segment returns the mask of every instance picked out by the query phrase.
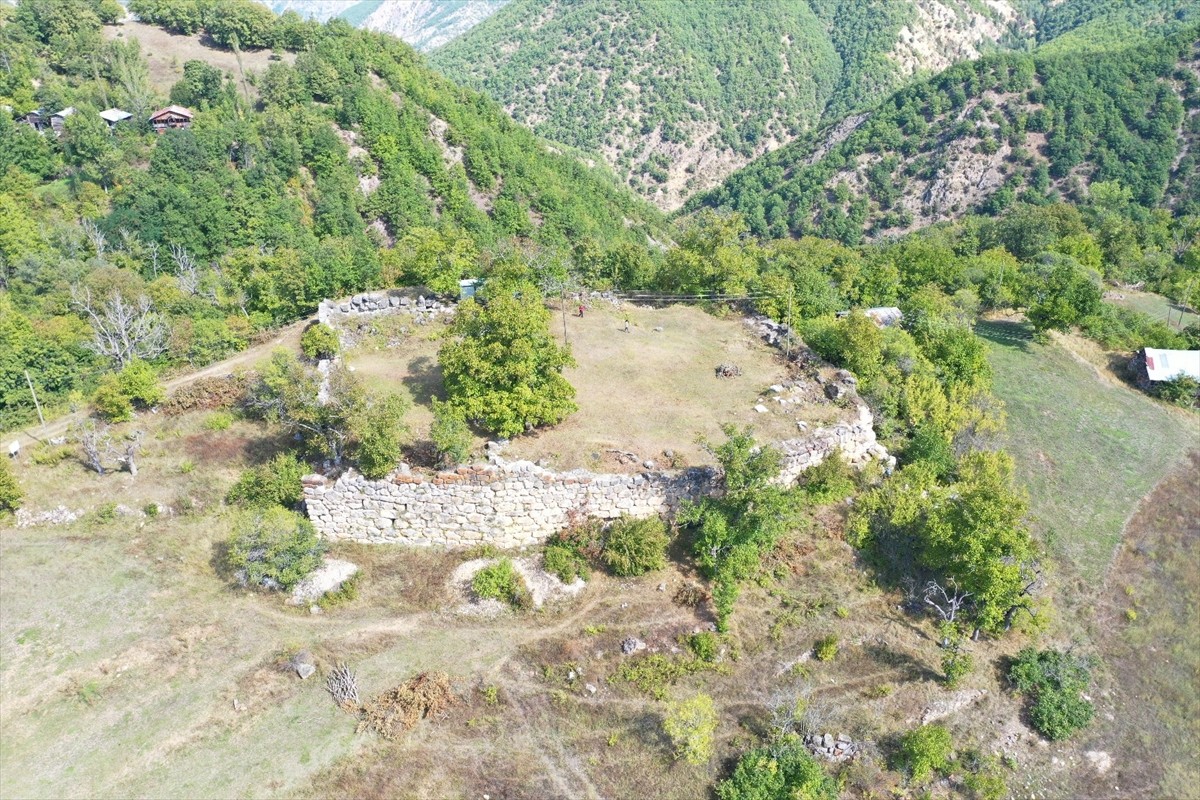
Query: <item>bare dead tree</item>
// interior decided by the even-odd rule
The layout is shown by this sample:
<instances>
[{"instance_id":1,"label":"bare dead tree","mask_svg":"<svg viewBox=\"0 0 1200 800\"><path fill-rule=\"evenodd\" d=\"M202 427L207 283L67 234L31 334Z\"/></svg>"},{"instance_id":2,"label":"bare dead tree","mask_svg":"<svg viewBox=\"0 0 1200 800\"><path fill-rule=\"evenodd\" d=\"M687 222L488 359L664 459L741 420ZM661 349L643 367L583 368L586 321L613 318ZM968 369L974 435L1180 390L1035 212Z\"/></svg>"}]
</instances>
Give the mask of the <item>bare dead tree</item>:
<instances>
[{"instance_id":1,"label":"bare dead tree","mask_svg":"<svg viewBox=\"0 0 1200 800\"><path fill-rule=\"evenodd\" d=\"M134 302L129 301L118 291L104 301L98 302L92 295L90 289L74 286L72 290L72 304L86 316L93 330L93 339L86 346L97 354L113 360L119 368L136 359L151 359L159 355L166 349L167 329L163 320L153 309L150 299L143 295Z\"/></svg>"},{"instance_id":2,"label":"bare dead tree","mask_svg":"<svg viewBox=\"0 0 1200 800\"><path fill-rule=\"evenodd\" d=\"M85 219L81 222L81 229L91 245L98 259L103 257L107 249L107 239L105 235L93 221Z\"/></svg>"},{"instance_id":3,"label":"bare dead tree","mask_svg":"<svg viewBox=\"0 0 1200 800\"><path fill-rule=\"evenodd\" d=\"M121 248L126 252L132 254L139 250L140 241L136 233L124 227L119 227L117 233L121 241Z\"/></svg>"},{"instance_id":4,"label":"bare dead tree","mask_svg":"<svg viewBox=\"0 0 1200 800\"><path fill-rule=\"evenodd\" d=\"M175 263L177 276L181 290L191 295L197 295L200 282L200 267L192 256L181 245L171 245L170 250L172 259Z\"/></svg>"},{"instance_id":5,"label":"bare dead tree","mask_svg":"<svg viewBox=\"0 0 1200 800\"><path fill-rule=\"evenodd\" d=\"M326 682L326 688L338 706L347 709L356 709L361 705L359 697L356 676L345 663L340 663L330 672Z\"/></svg>"},{"instance_id":6,"label":"bare dead tree","mask_svg":"<svg viewBox=\"0 0 1200 800\"><path fill-rule=\"evenodd\" d=\"M82 460L86 466L101 475L105 473L104 461L112 454L112 441L109 426L89 420L72 426L73 437L79 442L82 452Z\"/></svg>"},{"instance_id":7,"label":"bare dead tree","mask_svg":"<svg viewBox=\"0 0 1200 800\"><path fill-rule=\"evenodd\" d=\"M144 438L144 431L138 430L128 436L124 445L124 450L118 459L132 476L136 478L138 471L136 460Z\"/></svg>"},{"instance_id":8,"label":"bare dead tree","mask_svg":"<svg viewBox=\"0 0 1200 800\"><path fill-rule=\"evenodd\" d=\"M954 623L958 614L971 596L971 592L963 592L959 590L955 579L949 579L945 586L931 580L925 587L923 592L925 604L935 609L943 621L950 623Z\"/></svg>"},{"instance_id":9,"label":"bare dead tree","mask_svg":"<svg viewBox=\"0 0 1200 800\"><path fill-rule=\"evenodd\" d=\"M154 241L150 241L146 246L146 252L150 259L152 268L152 272L155 278L158 278L159 268L159 247L158 243Z\"/></svg>"}]
</instances>

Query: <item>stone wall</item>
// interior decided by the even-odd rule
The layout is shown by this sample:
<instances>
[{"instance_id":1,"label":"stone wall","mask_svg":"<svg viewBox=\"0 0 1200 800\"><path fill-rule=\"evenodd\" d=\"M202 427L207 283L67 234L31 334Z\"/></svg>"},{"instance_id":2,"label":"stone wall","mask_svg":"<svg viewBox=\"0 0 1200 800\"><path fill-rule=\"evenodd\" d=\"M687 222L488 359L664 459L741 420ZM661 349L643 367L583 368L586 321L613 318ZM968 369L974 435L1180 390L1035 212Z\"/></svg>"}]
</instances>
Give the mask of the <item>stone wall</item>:
<instances>
[{"instance_id":1,"label":"stone wall","mask_svg":"<svg viewBox=\"0 0 1200 800\"><path fill-rule=\"evenodd\" d=\"M715 491L719 484L711 467L672 472L645 472L638 474L595 474L582 470L558 473L527 462L507 462L495 456L492 464L468 466L430 476L411 474L405 467L388 479L371 482L351 470L332 484L319 474L304 478L304 496L309 517L324 538L376 543L396 543L460 548L489 544L505 549L536 544L568 526L575 515L609 520L622 516L647 517L672 511L682 500L702 497ZM815 430L806 437L777 443L785 458L780 480L791 484L806 469L819 463L838 448L853 465L876 459L891 462L887 452L875 440L870 410L860 403L856 420Z\"/></svg>"}]
</instances>

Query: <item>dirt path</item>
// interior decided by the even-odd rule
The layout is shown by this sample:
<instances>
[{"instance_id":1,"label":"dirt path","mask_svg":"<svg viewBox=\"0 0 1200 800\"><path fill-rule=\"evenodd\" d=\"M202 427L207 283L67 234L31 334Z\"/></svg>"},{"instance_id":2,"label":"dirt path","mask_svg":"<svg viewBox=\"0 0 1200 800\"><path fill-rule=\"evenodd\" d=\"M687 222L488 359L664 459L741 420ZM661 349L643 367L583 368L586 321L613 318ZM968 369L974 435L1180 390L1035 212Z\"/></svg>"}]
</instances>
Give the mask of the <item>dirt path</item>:
<instances>
[{"instance_id":1,"label":"dirt path","mask_svg":"<svg viewBox=\"0 0 1200 800\"><path fill-rule=\"evenodd\" d=\"M266 357L273 350L280 347L298 348L301 332L316 316L300 320L280 329L268 340L255 345L229 358L209 365L199 370L176 376L163 382L163 388L168 394L200 379L230 374L240 368L251 366ZM50 421L44 426L29 427L19 430L16 437L25 448L66 434L72 424L83 421L88 415L86 411L77 411ZM5 443L11 440L5 437Z\"/></svg>"}]
</instances>

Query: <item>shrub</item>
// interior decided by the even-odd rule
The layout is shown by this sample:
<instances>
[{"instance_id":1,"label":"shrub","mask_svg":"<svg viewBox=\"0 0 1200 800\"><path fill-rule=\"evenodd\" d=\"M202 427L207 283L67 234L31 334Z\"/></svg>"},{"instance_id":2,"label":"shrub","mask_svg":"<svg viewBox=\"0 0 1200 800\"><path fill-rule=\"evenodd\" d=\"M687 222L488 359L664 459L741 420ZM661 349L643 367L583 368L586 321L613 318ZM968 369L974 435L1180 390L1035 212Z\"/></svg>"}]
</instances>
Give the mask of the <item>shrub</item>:
<instances>
[{"instance_id":1,"label":"shrub","mask_svg":"<svg viewBox=\"0 0 1200 800\"><path fill-rule=\"evenodd\" d=\"M1172 403L1185 407L1190 407L1200 403L1200 382L1188 375L1180 375L1175 378L1157 384L1157 393L1160 398Z\"/></svg>"},{"instance_id":2,"label":"shrub","mask_svg":"<svg viewBox=\"0 0 1200 800\"><path fill-rule=\"evenodd\" d=\"M96 414L106 421L115 423L127 421L133 419L133 405L131 400L121 389L118 377L114 374L107 374L101 380L97 389L92 398L92 405Z\"/></svg>"},{"instance_id":3,"label":"shrub","mask_svg":"<svg viewBox=\"0 0 1200 800\"><path fill-rule=\"evenodd\" d=\"M340 346L338 335L330 326L322 324L314 324L307 328L301 336L300 347L305 356L311 359L331 359L338 353Z\"/></svg>"},{"instance_id":4,"label":"shrub","mask_svg":"<svg viewBox=\"0 0 1200 800\"><path fill-rule=\"evenodd\" d=\"M216 432L224 431L230 428L233 422L233 415L224 411L216 411L209 415L204 422L204 427L209 430Z\"/></svg>"},{"instance_id":5,"label":"shrub","mask_svg":"<svg viewBox=\"0 0 1200 800\"><path fill-rule=\"evenodd\" d=\"M545 570L555 575L564 583L572 583L577 577L588 578L588 567L587 560L574 548L567 542L560 540L550 540L545 546L543 552L543 565Z\"/></svg>"},{"instance_id":6,"label":"shrub","mask_svg":"<svg viewBox=\"0 0 1200 800\"><path fill-rule=\"evenodd\" d=\"M640 575L666 566L666 550L669 542L665 523L657 517L641 520L623 518L613 523L607 533L601 558L614 575L625 577Z\"/></svg>"},{"instance_id":7,"label":"shrub","mask_svg":"<svg viewBox=\"0 0 1200 800\"><path fill-rule=\"evenodd\" d=\"M831 661L835 659L839 652L839 641L837 635L828 635L817 641L814 648L814 653L816 658L821 661Z\"/></svg>"},{"instance_id":8,"label":"shrub","mask_svg":"<svg viewBox=\"0 0 1200 800\"><path fill-rule=\"evenodd\" d=\"M669 705L664 722L664 729L674 746L676 758L682 759L693 765L701 765L707 763L713 755L713 740L717 725L717 716L712 699L709 695L701 693L690 699Z\"/></svg>"},{"instance_id":9,"label":"shrub","mask_svg":"<svg viewBox=\"0 0 1200 800\"><path fill-rule=\"evenodd\" d=\"M42 466L53 466L72 457L74 453L73 447L66 445L55 446L43 444L38 447L32 452L31 459L33 463Z\"/></svg>"},{"instance_id":10,"label":"shrub","mask_svg":"<svg viewBox=\"0 0 1200 800\"><path fill-rule=\"evenodd\" d=\"M11 512L15 512L22 504L24 496L13 471L7 460L0 462L0 515Z\"/></svg>"},{"instance_id":11,"label":"shrub","mask_svg":"<svg viewBox=\"0 0 1200 800\"><path fill-rule=\"evenodd\" d=\"M142 510L144 515L151 518L157 517L160 511L159 506L155 503L150 503L145 505Z\"/></svg>"},{"instance_id":12,"label":"shrub","mask_svg":"<svg viewBox=\"0 0 1200 800\"><path fill-rule=\"evenodd\" d=\"M952 743L949 731L945 727L938 725L925 725L907 733L901 738L898 755L899 765L908 771L911 779L915 783L921 783L934 772L942 772L949 766Z\"/></svg>"},{"instance_id":13,"label":"shrub","mask_svg":"<svg viewBox=\"0 0 1200 800\"><path fill-rule=\"evenodd\" d=\"M741 757L730 776L716 786L716 797L721 800L836 800L838 793L837 785L816 760L794 738L785 745L752 750Z\"/></svg>"},{"instance_id":14,"label":"shrub","mask_svg":"<svg viewBox=\"0 0 1200 800\"><path fill-rule=\"evenodd\" d=\"M232 407L240 403L245 399L248 381L244 375L203 378L191 382L175 391L162 405L162 411L170 416L196 410L207 410Z\"/></svg>"},{"instance_id":15,"label":"shrub","mask_svg":"<svg viewBox=\"0 0 1200 800\"><path fill-rule=\"evenodd\" d=\"M840 500L853 494L856 488L851 468L839 451L834 451L821 462L803 473L801 483L804 493L812 503L820 505Z\"/></svg>"},{"instance_id":16,"label":"shrub","mask_svg":"<svg viewBox=\"0 0 1200 800\"><path fill-rule=\"evenodd\" d=\"M951 648L946 650L942 658L942 666L946 688L955 688L960 685L963 679L973 670L974 664L972 656L963 650Z\"/></svg>"},{"instance_id":17,"label":"shrub","mask_svg":"<svg viewBox=\"0 0 1200 800\"><path fill-rule=\"evenodd\" d=\"M464 463L470 455L472 439L470 430L460 409L448 402L440 401L434 398L432 405L434 418L430 431L430 436L442 465L446 466Z\"/></svg>"},{"instance_id":18,"label":"shrub","mask_svg":"<svg viewBox=\"0 0 1200 800\"><path fill-rule=\"evenodd\" d=\"M502 558L497 562L478 571L472 579L472 590L479 599L494 599L508 604L515 608L524 609L531 607L532 599L523 579L509 558Z\"/></svg>"},{"instance_id":19,"label":"shrub","mask_svg":"<svg viewBox=\"0 0 1200 800\"><path fill-rule=\"evenodd\" d=\"M665 700L667 687L686 675L705 669L708 665L697 659L674 658L661 654L651 654L625 660L609 679L612 682L625 681L633 684L641 691L658 700Z\"/></svg>"},{"instance_id":20,"label":"shrub","mask_svg":"<svg viewBox=\"0 0 1200 800\"><path fill-rule=\"evenodd\" d=\"M325 548L311 523L297 513L278 507L245 510L235 517L233 526L234 534L229 541L227 551L227 564L242 585L288 590L319 566Z\"/></svg>"},{"instance_id":21,"label":"shrub","mask_svg":"<svg viewBox=\"0 0 1200 800\"><path fill-rule=\"evenodd\" d=\"M689 649L699 660L709 663L716 661L719 652L720 642L720 637L712 632L700 632L686 637L686 643Z\"/></svg>"},{"instance_id":22,"label":"shrub","mask_svg":"<svg viewBox=\"0 0 1200 800\"><path fill-rule=\"evenodd\" d=\"M307 468L293 452L285 452L277 455L267 463L245 470L225 497L227 503L243 506L265 507L280 506L288 508L296 506L302 498L302 489L300 481Z\"/></svg>"},{"instance_id":23,"label":"shrub","mask_svg":"<svg viewBox=\"0 0 1200 800\"><path fill-rule=\"evenodd\" d=\"M1056 650L1036 651L1032 648L1026 648L1018 654L1007 675L1018 691L1031 696L1033 700L1029 713L1032 726L1050 740L1064 740L1090 723L1094 715L1094 706L1081 696L1090 683L1092 665L1089 660Z\"/></svg>"}]
</instances>

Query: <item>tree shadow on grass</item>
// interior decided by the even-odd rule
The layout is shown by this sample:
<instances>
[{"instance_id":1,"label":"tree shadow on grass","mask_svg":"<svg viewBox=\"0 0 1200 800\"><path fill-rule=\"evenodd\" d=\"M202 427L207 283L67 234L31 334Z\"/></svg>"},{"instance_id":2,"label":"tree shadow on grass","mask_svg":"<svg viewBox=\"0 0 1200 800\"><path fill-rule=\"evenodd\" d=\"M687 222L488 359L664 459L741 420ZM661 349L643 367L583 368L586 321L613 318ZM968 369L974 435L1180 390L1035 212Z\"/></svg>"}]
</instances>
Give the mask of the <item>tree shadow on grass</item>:
<instances>
[{"instance_id":1,"label":"tree shadow on grass","mask_svg":"<svg viewBox=\"0 0 1200 800\"><path fill-rule=\"evenodd\" d=\"M975 334L996 346L1028 352L1033 338L1033 328L1026 323L1003 320L979 321L975 327Z\"/></svg>"},{"instance_id":2,"label":"tree shadow on grass","mask_svg":"<svg viewBox=\"0 0 1200 800\"><path fill-rule=\"evenodd\" d=\"M891 648L882 644L867 644L863 647L865 654L881 665L897 670L906 681L937 681L940 676L921 661L906 653Z\"/></svg>"},{"instance_id":3,"label":"tree shadow on grass","mask_svg":"<svg viewBox=\"0 0 1200 800\"><path fill-rule=\"evenodd\" d=\"M401 379L402 384L406 387L416 402L423 405L429 405L435 396L445 399L442 370L439 363L431 356L421 356L410 363L408 367L408 374Z\"/></svg>"}]
</instances>

